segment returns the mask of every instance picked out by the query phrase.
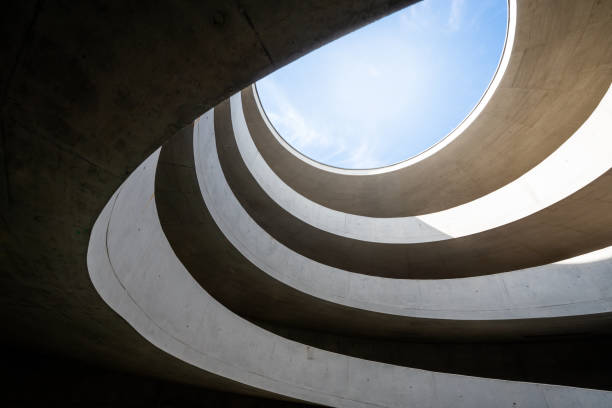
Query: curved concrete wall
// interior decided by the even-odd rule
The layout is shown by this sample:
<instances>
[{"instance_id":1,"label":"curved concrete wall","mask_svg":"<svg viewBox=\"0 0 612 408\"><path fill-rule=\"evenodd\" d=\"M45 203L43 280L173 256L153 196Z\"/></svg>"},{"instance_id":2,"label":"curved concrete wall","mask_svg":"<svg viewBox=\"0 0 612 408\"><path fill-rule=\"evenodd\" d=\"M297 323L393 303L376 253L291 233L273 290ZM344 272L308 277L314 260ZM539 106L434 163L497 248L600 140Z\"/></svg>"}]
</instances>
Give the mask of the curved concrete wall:
<instances>
[{"instance_id":1,"label":"curved concrete wall","mask_svg":"<svg viewBox=\"0 0 612 408\"><path fill-rule=\"evenodd\" d=\"M233 245L255 266L288 286L335 303L386 313L431 318L449 318L455 320L531 318L572 315L569 309L589 305L594 306L591 313L610 312L610 293L600 291L610 285L608 272L612 266L611 262L590 263L571 267L554 264L530 269L516 273L461 279L431 280L400 280L371 277L327 266L288 249L255 222L238 202L224 177L217 157L213 111L197 120L194 130L195 167L200 189L208 210L218 226ZM533 282L531 289L534 303L526 301L524 288ZM582 279L585 270L600 270L599 275L589 274L589 280ZM603 253L611 253L609 248Z\"/></svg>"},{"instance_id":2,"label":"curved concrete wall","mask_svg":"<svg viewBox=\"0 0 612 408\"><path fill-rule=\"evenodd\" d=\"M241 157L252 176L270 198L296 218L321 230L345 237L364 241L395 244L429 242L461 237L486 231L518 220L533 214L569 196L589 184L608 171L612 165L612 140L607 136L612 125L612 88L606 94L590 116L570 138L548 157L516 180L495 191L468 203L439 212L408 217L380 218L359 216L330 209L308 199L292 189L275 174L263 159L252 140L244 115L242 98L254 98L254 92L243 92L230 98L232 128Z\"/></svg>"},{"instance_id":3,"label":"curved concrete wall","mask_svg":"<svg viewBox=\"0 0 612 408\"><path fill-rule=\"evenodd\" d=\"M345 171L314 164L288 148L267 121L252 86L217 105L170 139L127 179L102 211L92 230L87 259L90 278L103 300L146 340L220 388L331 406L478 406L586 407L612 405L612 392L586 388L612 389L607 374L611 371L606 342L612 335L612 145L608 136L612 125L612 41L612 2L531 1L510 1L510 34L500 72L476 112L447 140L422 156L389 168L366 171ZM414 357L419 351L429 355L429 362Z\"/></svg>"},{"instance_id":4,"label":"curved concrete wall","mask_svg":"<svg viewBox=\"0 0 612 408\"><path fill-rule=\"evenodd\" d=\"M544 179L539 183L546 185L546 178L560 179L564 168L573 175L567 182L552 182L543 190L541 202L536 198L538 189L530 186L530 176L486 197L481 202L422 217L385 219L353 216L320 207L296 193L291 194L283 183L273 184L274 176L269 172L263 175L248 172L234 141L234 135L245 138L246 126L242 119L239 100L234 96L231 124L227 103L217 106L216 129L217 147L225 176L242 205L253 219L282 244L310 258L332 266L366 274L398 278L450 278L508 271L554 261L612 244L612 219L606 212L610 182L609 172L612 154L606 130L612 117L607 97L586 123L560 152L556 152L543 167L549 169L534 177ZM448 224L463 224L471 234L455 238L443 233L425 222L428 216ZM579 217L574 214L577 203L595 210ZM400 244L394 236L406 234L418 242ZM377 238L386 232L395 242L390 246ZM257 160L258 154L254 147L249 151L248 160ZM572 151L584 151L592 152L572 157ZM353 231L362 231L361 235L348 237ZM581 167L581 172L569 171L577 166ZM547 197L546 190L554 190L558 190ZM508 192L517 193L514 200ZM553 197L562 197L556 203Z\"/></svg>"},{"instance_id":5,"label":"curved concrete wall","mask_svg":"<svg viewBox=\"0 0 612 408\"><path fill-rule=\"evenodd\" d=\"M144 162L125 183L96 222L89 251L88 267L94 284L105 301L140 333L159 348L208 372L248 385L293 398L333 406L470 406L503 406L511 404L522 406L606 406L612 403L612 393L592 390L486 379L429 372L352 358L312 348L278 337L236 316L208 295L192 278L175 256L162 231L153 200L156 153Z\"/></svg>"}]
</instances>

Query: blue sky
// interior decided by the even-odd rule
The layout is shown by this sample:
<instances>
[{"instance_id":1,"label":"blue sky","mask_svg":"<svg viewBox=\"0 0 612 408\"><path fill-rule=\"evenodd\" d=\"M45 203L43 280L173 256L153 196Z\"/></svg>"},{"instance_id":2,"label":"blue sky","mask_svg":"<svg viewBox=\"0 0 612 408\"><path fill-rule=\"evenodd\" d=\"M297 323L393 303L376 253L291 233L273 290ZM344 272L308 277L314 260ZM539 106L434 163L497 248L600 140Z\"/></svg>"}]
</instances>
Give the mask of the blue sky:
<instances>
[{"instance_id":1,"label":"blue sky","mask_svg":"<svg viewBox=\"0 0 612 408\"><path fill-rule=\"evenodd\" d=\"M257 83L262 104L269 118L282 137L299 151L311 158L329 165L346 168L371 168L393 164L416 155L439 141L460 123L478 102L496 70L504 44L507 21L507 0L424 0L335 41L278 70Z\"/></svg>"}]
</instances>

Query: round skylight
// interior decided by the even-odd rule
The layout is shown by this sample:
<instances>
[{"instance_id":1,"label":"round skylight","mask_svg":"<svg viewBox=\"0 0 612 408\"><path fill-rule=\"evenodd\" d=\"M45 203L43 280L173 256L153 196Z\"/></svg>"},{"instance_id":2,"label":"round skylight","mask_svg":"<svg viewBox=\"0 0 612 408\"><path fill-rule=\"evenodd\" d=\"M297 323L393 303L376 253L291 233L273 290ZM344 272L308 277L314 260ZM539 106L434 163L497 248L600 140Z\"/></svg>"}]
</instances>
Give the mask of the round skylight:
<instances>
[{"instance_id":1,"label":"round skylight","mask_svg":"<svg viewBox=\"0 0 612 408\"><path fill-rule=\"evenodd\" d=\"M424 0L367 26L314 51L259 81L257 86L262 105L269 119L280 135L295 149L312 159L331 166L354 169L387 166L413 157L439 142L466 118L482 97L497 69L504 46L506 36L508 7L506 0Z\"/></svg>"}]
</instances>

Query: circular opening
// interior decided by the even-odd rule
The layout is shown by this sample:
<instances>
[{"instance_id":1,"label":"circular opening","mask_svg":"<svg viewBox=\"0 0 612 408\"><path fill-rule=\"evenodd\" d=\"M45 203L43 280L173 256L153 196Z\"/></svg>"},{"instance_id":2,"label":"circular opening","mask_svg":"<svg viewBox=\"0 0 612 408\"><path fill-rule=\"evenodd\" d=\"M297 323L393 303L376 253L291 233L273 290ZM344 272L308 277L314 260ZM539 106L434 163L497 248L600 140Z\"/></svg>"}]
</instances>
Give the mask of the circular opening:
<instances>
[{"instance_id":1,"label":"circular opening","mask_svg":"<svg viewBox=\"0 0 612 408\"><path fill-rule=\"evenodd\" d=\"M465 119L482 98L498 68L506 38L508 22L508 0L485 0L476 2L464 0L424 0L367 26L318 49L258 81L257 88L262 106L271 123L288 144L307 157L329 166L351 169L362 169L388 166L408 159L426 150L443 139Z\"/></svg>"}]
</instances>

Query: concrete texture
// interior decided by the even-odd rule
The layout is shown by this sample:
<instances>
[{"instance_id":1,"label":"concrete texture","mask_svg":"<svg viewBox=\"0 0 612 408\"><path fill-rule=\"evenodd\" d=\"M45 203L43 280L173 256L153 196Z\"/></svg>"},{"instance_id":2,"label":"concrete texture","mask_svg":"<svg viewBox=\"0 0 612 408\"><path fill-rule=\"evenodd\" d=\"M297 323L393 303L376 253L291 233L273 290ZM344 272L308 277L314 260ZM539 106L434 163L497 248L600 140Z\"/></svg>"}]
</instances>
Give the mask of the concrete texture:
<instances>
[{"instance_id":1,"label":"concrete texture","mask_svg":"<svg viewBox=\"0 0 612 408\"><path fill-rule=\"evenodd\" d=\"M277 336L237 316L217 302L198 285L174 254L163 233L153 199L155 170L158 154L154 153L130 176L96 221L89 250L88 264L92 280L103 298L142 335L161 349L208 372L251 386L293 398L334 406L504 406L515 404L521 406L606 406L612 403L612 393L593 390L487 379L430 372L351 358L293 342ZM205 114L198 122L207 120ZM127 240L131 243L129 247L123 244Z\"/></svg>"},{"instance_id":2,"label":"concrete texture","mask_svg":"<svg viewBox=\"0 0 612 408\"><path fill-rule=\"evenodd\" d=\"M223 180L220 169L210 170L215 161L215 149L207 146L211 141L195 142L203 148L195 156L192 150L192 128L187 128L163 147L156 175L156 203L163 229L180 261L203 288L223 304L242 316L277 333L317 347L378 361L448 372L573 385L610 388L602 383L609 366L605 357L606 343L588 339L609 329L609 316L603 313L609 310L609 296L604 291L609 285L609 249L571 262L504 274L457 280L400 281L354 275L348 285L334 283L343 270L326 275L327 280L318 280L315 274L305 275L313 279L299 281L299 274L313 271L293 268L295 277L288 281L283 275L291 276L292 269L277 271L273 277L254 267L221 234L207 210L198 186L194 159L207 169L199 172L201 178L211 177ZM228 222L241 224L243 230L250 231L253 227L242 224L229 199L231 191L212 186L220 208L208 206L213 214L230 208ZM258 244L246 245L245 257L263 250L257 263L261 265L277 259L276 251L266 251L259 235ZM528 343L522 346L506 344L458 346L441 342L502 340ZM319 331L304 335L282 329L288 326L298 326ZM437 345L415 345L413 341L423 341L437 337ZM333 296L325 296L329 287L341 289ZM356 336L365 337L360 348L355 346ZM340 339L332 334L341 332L348 336ZM580 346L574 345L577 338L583 338ZM584 354L588 349L596 355L591 357ZM382 339L396 339L394 344ZM198 126L203 126L203 118L198 121ZM226 220L218 224L223 229Z\"/></svg>"},{"instance_id":3,"label":"concrete texture","mask_svg":"<svg viewBox=\"0 0 612 408\"><path fill-rule=\"evenodd\" d=\"M243 301L239 313L262 308L270 313L248 314L255 318L284 314L279 311L272 313L273 306L266 308L267 300L261 299L265 294L272 304L282 302L290 310L323 312L316 319L318 326L338 315L328 327L348 327L365 323L365 313L352 317L340 308L330 310L325 303L399 316L430 319L446 319L452 322L428 321L408 324L395 322L387 328L381 315L373 317L367 326L391 332L402 326L410 333L425 335L430 331L456 336L461 334L436 326L452 324L456 329L462 326L457 320L479 320L478 328L485 332L496 324L483 324L483 320L552 318L604 314L603 325L607 320L605 314L610 312L610 293L602 289L610 287L609 273L611 256L609 248L595 254L596 261L577 261L573 264L553 264L510 273L464 279L424 280L395 280L368 276L327 266L292 251L282 245L254 222L240 204L225 180L216 156L213 111L197 120L194 130L193 154L188 145L191 141L187 129L181 137L162 148L162 165L158 170L156 198L163 227L176 253L197 279L204 279L204 288L223 294L224 304L236 304L231 296L244 297L244 291L256 291L257 305ZM209 240L218 227L231 244L222 249L210 249L203 237ZM305 306L300 304L294 290L310 295ZM303 322L306 316L294 316L283 321ZM507 330L516 335L525 330L508 325ZM471 336L479 334L464 321L465 328ZM264 273L285 285L272 285ZM222 267L228 258L234 261L230 268ZM547 323L538 320L537 324L543 331ZM218 265L222 275L217 276L213 265ZM235 292L235 286L242 287L247 281L249 286ZM567 329L567 325L555 323Z\"/></svg>"},{"instance_id":4,"label":"concrete texture","mask_svg":"<svg viewBox=\"0 0 612 408\"><path fill-rule=\"evenodd\" d=\"M196 369L160 352L105 305L91 284L86 265L86 254L92 225L102 208L127 175L164 141L215 104L273 70L336 37L411 3L403 0L345 1L289 1L283 2L225 1L144 3L108 2L82 2L71 4L52 0L11 2L3 5L0 28L1 133L0 154L0 266L0 311L4 327L2 342L57 354L136 373L169 378L175 381L215 386Z\"/></svg>"},{"instance_id":5,"label":"concrete texture","mask_svg":"<svg viewBox=\"0 0 612 408\"><path fill-rule=\"evenodd\" d=\"M246 1L166 4L23 2L7 5L2 15L1 122L2 253L1 314L5 329L2 343L53 353L60 362L68 360L196 386L301 404L340 406L464 406L603 407L612 405L609 341L610 337L610 170L606 170L609 112L601 101L611 84L612 1L527 0L510 2L514 40L508 43L504 66L484 102L454 135L422 157L392 168L355 174L313 166L285 148L266 123L253 97L242 102L246 132L235 136L230 97L269 72L331 39L413 1L317 1L258 2ZM355 226L361 235L339 234L330 211L381 218L414 216L444 210L451 214L446 225L431 223L435 233L448 236L409 243L368 234L371 227ZM534 186L539 197L524 207L476 221L468 214L459 233L451 228L463 205L517 186ZM242 148L250 140L278 182L271 191L260 188L266 178L252 167ZM354 241L383 248L407 244L413 251L401 267L386 249L371 251L358 246L343 254L342 246ZM286 208L275 202L278 185L304 200ZM298 210L308 200L320 207L322 219L303 220ZM248 406L253 400L214 396L219 405ZM563 162L593 156L601 156L587 167ZM572 178L572 183L548 182L560 173ZM545 182L519 184L533 173ZM573 155L577 146L590 147L598 148ZM597 136L581 145L579 134ZM15 401L20 388L12 387L9 400ZM128 395L113 405L132 405ZM109 381L104 390L125 389ZM410 198L388 193L412 191ZM389 264L390 270L366 275Z\"/></svg>"},{"instance_id":6,"label":"concrete texture","mask_svg":"<svg viewBox=\"0 0 612 408\"><path fill-rule=\"evenodd\" d=\"M439 212L410 217L379 218L359 216L332 210L307 199L286 185L269 167L254 144L245 119L242 104L257 104L263 120L267 120L254 91L246 90L233 96L230 103L232 129L226 129L223 136L217 132L217 137L223 148L219 150L221 163L229 162L223 169L228 179L245 167L235 163L235 149L239 150L240 157L252 175L249 181L254 180L257 185L286 212L318 229L344 237L365 241L395 244L429 242L461 237L493 229L529 216L569 196L587 185L608 171L612 164L612 142L607 135L612 124L612 89L609 88L599 104L590 116L570 138L554 152L533 168L514 181L495 191L471 202ZM234 188L235 194L240 195L242 188ZM226 161L225 154L232 154Z\"/></svg>"},{"instance_id":7,"label":"concrete texture","mask_svg":"<svg viewBox=\"0 0 612 408\"><path fill-rule=\"evenodd\" d=\"M606 131L612 122L611 98L605 98L585 124L562 150L549 158L550 164L541 164L544 169L540 174L516 182L519 186L507 186L505 191L492 193L479 204L468 203L463 206L476 208L450 209L442 213L404 219L386 219L363 217L353 220L348 215L316 206L295 192L279 197L277 192L289 189L286 185L268 185L269 194L260 186L270 181L260 174L250 173L244 163L236 142L234 128L245 131L246 125L240 123L241 116L239 112L230 119L230 104L222 103L216 107L215 122L218 154L225 176L241 204L258 224L282 244L306 257L330 266L376 276L420 279L453 278L501 272L552 262L612 244L612 218L606 210L612 200L609 170L612 163L612 148ZM434 217L434 225L450 225L455 219L472 229L472 234L455 237L445 234L427 223ZM379 242L375 237L402 233L416 237L417 242L406 244L395 242L391 245ZM357 237L345 237L337 232L351 229L351 223L363 232ZM547 179L559 180L564 170L580 181L555 182L547 183ZM576 216L576 205L587 206L595 211ZM528 215L515 221L515 216L506 219L506 213L525 211ZM305 216L294 216L278 202L290 202L286 206ZM239 98L233 97L233 108L240 110ZM582 169L578 176L574 176L576 165ZM250 150L252 155L258 155L257 150ZM584 154L572 155L573 150ZM557 189L570 195L558 194ZM325 232L326 227L336 233ZM556 202L553 197L562 197ZM537 195L532 191L543 191Z\"/></svg>"}]
</instances>

